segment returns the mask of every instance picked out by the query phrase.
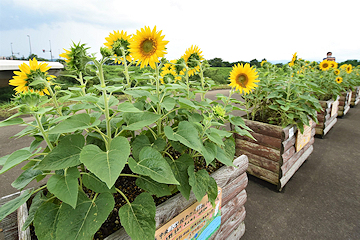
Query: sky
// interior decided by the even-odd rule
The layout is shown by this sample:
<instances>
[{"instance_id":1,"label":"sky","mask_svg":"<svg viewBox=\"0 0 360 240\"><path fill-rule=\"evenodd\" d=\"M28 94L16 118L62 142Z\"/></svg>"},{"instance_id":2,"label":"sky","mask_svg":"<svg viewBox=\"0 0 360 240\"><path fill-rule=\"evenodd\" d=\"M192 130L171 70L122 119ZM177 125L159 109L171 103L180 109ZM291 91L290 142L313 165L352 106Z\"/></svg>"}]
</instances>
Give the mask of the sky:
<instances>
[{"instance_id":1,"label":"sky","mask_svg":"<svg viewBox=\"0 0 360 240\"><path fill-rule=\"evenodd\" d=\"M283 0L279 1L261 0L254 1L232 0L204 0L127 0L19 0L0 0L0 56L11 56L11 46L16 57L28 57L31 52L41 57L50 59L50 43L53 57L58 58L59 54L64 52L63 48L68 49L73 42L86 43L92 53L98 54L107 36L114 30L123 30L132 35L145 26L152 28L156 25L168 41L166 59L179 59L191 45L196 45L200 48L205 59L211 59L217 57L229 62L259 60L265 58L269 61L276 62L290 61L296 51L299 58L314 61L321 61L330 50L338 63L350 59L360 59L358 0L327 1L319 0L307 0L299 1Z\"/></svg>"}]
</instances>

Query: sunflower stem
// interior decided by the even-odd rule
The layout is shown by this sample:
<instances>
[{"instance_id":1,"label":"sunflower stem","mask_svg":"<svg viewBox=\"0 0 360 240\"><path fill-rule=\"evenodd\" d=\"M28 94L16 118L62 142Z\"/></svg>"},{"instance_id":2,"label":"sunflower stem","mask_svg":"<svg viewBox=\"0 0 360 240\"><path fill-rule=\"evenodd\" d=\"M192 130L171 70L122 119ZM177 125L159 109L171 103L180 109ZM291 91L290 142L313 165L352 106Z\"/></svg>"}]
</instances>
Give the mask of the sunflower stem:
<instances>
[{"instance_id":1,"label":"sunflower stem","mask_svg":"<svg viewBox=\"0 0 360 240\"><path fill-rule=\"evenodd\" d=\"M111 140L111 129L109 111L109 106L108 101L107 92L105 88L106 87L103 70L103 61L99 62L95 60L94 62L96 66L98 69L98 76L100 80L101 86L103 88L102 93L104 100L104 104L105 108L104 110L106 122L106 128L107 138L108 140L106 145L106 149L108 150L110 146Z\"/></svg>"},{"instance_id":2,"label":"sunflower stem","mask_svg":"<svg viewBox=\"0 0 360 240\"><path fill-rule=\"evenodd\" d=\"M53 150L53 146L50 141L47 134L44 129L42 125L38 114L33 114L33 116L34 116L38 126L48 146L50 150Z\"/></svg>"},{"instance_id":3,"label":"sunflower stem","mask_svg":"<svg viewBox=\"0 0 360 240\"><path fill-rule=\"evenodd\" d=\"M159 67L156 63L155 74L156 90L156 94L159 101L158 100L157 107L157 114L161 115L160 91L160 87L159 72ZM160 117L157 121L157 133L159 137L161 133L161 126L162 120Z\"/></svg>"},{"instance_id":4,"label":"sunflower stem","mask_svg":"<svg viewBox=\"0 0 360 240\"><path fill-rule=\"evenodd\" d=\"M190 99L190 91L189 80L188 67L186 67L186 71L185 76L187 88L187 98Z\"/></svg>"},{"instance_id":5,"label":"sunflower stem","mask_svg":"<svg viewBox=\"0 0 360 240\"><path fill-rule=\"evenodd\" d=\"M48 90L51 96L56 108L56 110L60 116L62 116L62 112L61 111L57 100L56 95L53 91L50 85L47 81L45 81L46 87Z\"/></svg>"},{"instance_id":6,"label":"sunflower stem","mask_svg":"<svg viewBox=\"0 0 360 240\"><path fill-rule=\"evenodd\" d=\"M198 64L200 68L200 73L201 85L203 93L202 91L201 96L201 101L204 101L205 97L205 84L203 72L204 72L202 66L201 62L198 62Z\"/></svg>"}]
</instances>

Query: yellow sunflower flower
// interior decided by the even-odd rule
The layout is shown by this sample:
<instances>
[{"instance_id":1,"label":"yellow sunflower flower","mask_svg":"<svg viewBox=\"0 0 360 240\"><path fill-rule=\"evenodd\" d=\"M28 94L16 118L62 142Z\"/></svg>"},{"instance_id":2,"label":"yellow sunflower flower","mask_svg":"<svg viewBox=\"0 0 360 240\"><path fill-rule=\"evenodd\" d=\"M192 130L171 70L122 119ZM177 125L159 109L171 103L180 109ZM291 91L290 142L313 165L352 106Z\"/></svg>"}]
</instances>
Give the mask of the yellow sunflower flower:
<instances>
[{"instance_id":1,"label":"yellow sunflower flower","mask_svg":"<svg viewBox=\"0 0 360 240\"><path fill-rule=\"evenodd\" d=\"M239 93L243 93L246 94L251 92L258 85L254 84L260 81L255 79L259 78L258 77L258 74L256 70L252 67L250 67L250 64L246 63L245 65L241 64L236 64L238 65L233 66L232 70L230 73L230 82L229 86L235 88L241 92Z\"/></svg>"},{"instance_id":2,"label":"yellow sunflower flower","mask_svg":"<svg viewBox=\"0 0 360 240\"><path fill-rule=\"evenodd\" d=\"M342 69L346 69L348 65L346 64L344 64L339 67Z\"/></svg>"},{"instance_id":3,"label":"yellow sunflower flower","mask_svg":"<svg viewBox=\"0 0 360 240\"><path fill-rule=\"evenodd\" d=\"M264 60L260 63L261 67L263 66L265 62L266 62L268 61Z\"/></svg>"},{"instance_id":4,"label":"yellow sunflower flower","mask_svg":"<svg viewBox=\"0 0 360 240\"><path fill-rule=\"evenodd\" d=\"M350 64L346 67L346 71L348 74L352 72L352 65Z\"/></svg>"},{"instance_id":5,"label":"yellow sunflower flower","mask_svg":"<svg viewBox=\"0 0 360 240\"><path fill-rule=\"evenodd\" d=\"M202 52L198 46L194 45L191 46L191 47L186 50L184 55L181 57L184 59L186 64L189 68L189 72L188 73L190 77L200 71L200 68L197 62L197 61L201 61L204 60L202 53Z\"/></svg>"},{"instance_id":6,"label":"yellow sunflower flower","mask_svg":"<svg viewBox=\"0 0 360 240\"><path fill-rule=\"evenodd\" d=\"M176 83L177 79L176 78L177 76L175 71L170 69L166 69L164 70L160 73L161 78L160 79L160 80L162 84L169 83Z\"/></svg>"},{"instance_id":7,"label":"yellow sunflower flower","mask_svg":"<svg viewBox=\"0 0 360 240\"><path fill-rule=\"evenodd\" d=\"M46 94L48 95L50 94L48 90L44 84L38 84L34 86L28 86L33 82L39 79L48 80L55 78L56 77L52 75L48 75L47 71L51 68L47 63L41 63L39 64L35 58L29 60L29 65L22 63L19 67L20 71L14 71L15 76L9 81L9 85L16 86L15 90L16 94L20 93L24 93L28 91L40 93L38 94L42 95Z\"/></svg>"},{"instance_id":8,"label":"yellow sunflower flower","mask_svg":"<svg viewBox=\"0 0 360 240\"><path fill-rule=\"evenodd\" d=\"M163 67L161 69L162 71L169 70L175 70L175 65L170 63L165 63Z\"/></svg>"},{"instance_id":9,"label":"yellow sunflower flower","mask_svg":"<svg viewBox=\"0 0 360 240\"><path fill-rule=\"evenodd\" d=\"M340 70L339 69L335 69L334 71L335 75L339 75L340 74Z\"/></svg>"},{"instance_id":10,"label":"yellow sunflower flower","mask_svg":"<svg viewBox=\"0 0 360 240\"><path fill-rule=\"evenodd\" d=\"M337 76L336 81L338 84L342 83L343 79L342 77L338 77Z\"/></svg>"},{"instance_id":11,"label":"yellow sunflower flower","mask_svg":"<svg viewBox=\"0 0 360 240\"><path fill-rule=\"evenodd\" d=\"M68 50L64 48L62 49L66 52L59 55L59 56L64 58L66 63L69 63L70 61L70 55L68 54L72 53Z\"/></svg>"},{"instance_id":12,"label":"yellow sunflower flower","mask_svg":"<svg viewBox=\"0 0 360 240\"><path fill-rule=\"evenodd\" d=\"M323 60L320 64L319 66L322 71L328 70L330 67L330 62L326 60Z\"/></svg>"},{"instance_id":13,"label":"yellow sunflower flower","mask_svg":"<svg viewBox=\"0 0 360 240\"><path fill-rule=\"evenodd\" d=\"M330 67L331 68L337 69L338 67L338 63L334 61L329 61Z\"/></svg>"},{"instance_id":14,"label":"yellow sunflower flower","mask_svg":"<svg viewBox=\"0 0 360 240\"><path fill-rule=\"evenodd\" d=\"M138 61L137 64L138 66L141 62L140 68L150 65L154 70L156 67L155 63L159 62L159 58L163 57L166 53L165 48L166 44L170 41L165 41L163 40L165 36L161 35L162 31L156 31L156 25L152 31L151 31L150 27L145 27L137 31L136 35L134 35L129 47L133 58Z\"/></svg>"},{"instance_id":15,"label":"yellow sunflower flower","mask_svg":"<svg viewBox=\"0 0 360 240\"><path fill-rule=\"evenodd\" d=\"M128 35L126 31L124 33L123 29L120 33L119 30L115 31L114 29L113 33L110 33L109 36L104 39L108 42L103 43L108 49L112 49L114 52L114 56L117 57L121 57L119 58L115 58L114 62L117 63L122 64L122 56L123 54L121 49L125 50L126 59L131 63L132 59L128 51L131 39L131 35Z\"/></svg>"}]
</instances>

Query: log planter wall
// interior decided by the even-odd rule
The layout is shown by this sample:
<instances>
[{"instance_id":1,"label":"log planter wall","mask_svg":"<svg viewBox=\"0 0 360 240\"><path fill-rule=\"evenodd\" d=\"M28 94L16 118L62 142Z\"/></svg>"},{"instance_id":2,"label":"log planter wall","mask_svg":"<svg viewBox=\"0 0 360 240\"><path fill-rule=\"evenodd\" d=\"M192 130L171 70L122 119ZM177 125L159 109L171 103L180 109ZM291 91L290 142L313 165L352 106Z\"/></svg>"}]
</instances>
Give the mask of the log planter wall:
<instances>
[{"instance_id":1,"label":"log planter wall","mask_svg":"<svg viewBox=\"0 0 360 240\"><path fill-rule=\"evenodd\" d=\"M360 101L360 86L357 86L352 92L352 94L350 106L353 107L357 105Z\"/></svg>"},{"instance_id":2,"label":"log planter wall","mask_svg":"<svg viewBox=\"0 0 360 240\"><path fill-rule=\"evenodd\" d=\"M28 211L26 203L23 203L18 210L12 213L3 219L0 223L0 227L2 230L3 235L5 240L31 240L30 231L30 227L29 229L28 227L26 231L21 231L21 229L26 220L28 216ZM0 199L0 206L1 206L7 202L12 200L19 196L22 192L18 192L4 197Z\"/></svg>"},{"instance_id":3,"label":"log planter wall","mask_svg":"<svg viewBox=\"0 0 360 240\"><path fill-rule=\"evenodd\" d=\"M352 92L353 91L349 90L345 92L342 92L340 98L339 97L339 102L338 117L342 117L347 114L347 113L350 109L350 105L352 96Z\"/></svg>"},{"instance_id":4,"label":"log planter wall","mask_svg":"<svg viewBox=\"0 0 360 240\"><path fill-rule=\"evenodd\" d=\"M248 156L249 160L249 165L247 172L252 175L276 185L278 190L281 191L284 186L313 151L313 147L315 131L315 125L314 121L311 125L309 142L300 150L296 151L297 134L298 130L295 126L290 126L283 128L279 126L244 119L247 126L253 130L252 135L257 141L251 139L237 134L235 135L236 141L236 155L244 154Z\"/></svg>"},{"instance_id":5,"label":"log planter wall","mask_svg":"<svg viewBox=\"0 0 360 240\"><path fill-rule=\"evenodd\" d=\"M244 205L247 199L246 188L248 181L246 170L248 167L248 156L242 155L235 159L233 163L237 167L230 167L224 166L210 175L216 180L218 185L222 190L221 217L221 223L220 228L208 239L215 240L227 240L240 239L245 232L245 226L244 221L246 213ZM20 231L28 215L28 210L25 202L16 212L9 215L0 222L0 227L2 230L6 240L18 239L25 240L31 240L30 232L30 228L25 231ZM184 210L196 202L196 198L192 192L188 201L179 193L158 206L156 212L156 227L158 228L176 216ZM122 228L105 239L110 240L118 239L127 240L131 239ZM20 192L0 199L0 206L13 199L19 196Z\"/></svg>"},{"instance_id":6,"label":"log planter wall","mask_svg":"<svg viewBox=\"0 0 360 240\"><path fill-rule=\"evenodd\" d=\"M316 131L316 135L322 138L326 135L335 124L337 122L338 110L339 100L339 96L336 100L336 101L332 100L324 101L319 101L323 109L322 112L318 112L317 114L317 118L319 123L317 124L315 129Z\"/></svg>"}]
</instances>

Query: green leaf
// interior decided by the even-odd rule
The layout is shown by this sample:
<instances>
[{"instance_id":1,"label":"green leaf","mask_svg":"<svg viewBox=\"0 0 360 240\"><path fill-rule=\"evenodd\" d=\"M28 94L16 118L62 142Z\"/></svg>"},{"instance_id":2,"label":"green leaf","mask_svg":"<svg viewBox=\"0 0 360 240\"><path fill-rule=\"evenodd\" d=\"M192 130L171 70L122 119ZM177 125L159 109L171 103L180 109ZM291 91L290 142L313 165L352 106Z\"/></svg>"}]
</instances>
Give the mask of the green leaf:
<instances>
[{"instance_id":1,"label":"green leaf","mask_svg":"<svg viewBox=\"0 0 360 240\"><path fill-rule=\"evenodd\" d=\"M119 213L120 220L126 231L133 240L153 240L154 238L156 226L155 218L156 208L153 199L150 194L145 192L140 194L130 205L128 203L120 208Z\"/></svg>"},{"instance_id":2,"label":"green leaf","mask_svg":"<svg viewBox=\"0 0 360 240\"><path fill-rule=\"evenodd\" d=\"M30 168L21 173L19 177L11 184L12 186L13 187L17 189L22 189L25 187L33 180L39 175L41 175L43 172L40 170L34 170L34 167L33 167L31 168Z\"/></svg>"},{"instance_id":3,"label":"green leaf","mask_svg":"<svg viewBox=\"0 0 360 240\"><path fill-rule=\"evenodd\" d=\"M218 193L218 187L216 182L214 178L210 177L209 179L207 192L208 196L208 199L211 203L214 208L215 206L215 201L217 197Z\"/></svg>"},{"instance_id":4,"label":"green leaf","mask_svg":"<svg viewBox=\"0 0 360 240\"><path fill-rule=\"evenodd\" d=\"M158 182L168 184L180 184L175 178L168 163L166 161L158 151L150 147L144 147L140 152L138 162L131 158L130 157L128 161L130 169L135 173L147 176Z\"/></svg>"},{"instance_id":5,"label":"green leaf","mask_svg":"<svg viewBox=\"0 0 360 240\"><path fill-rule=\"evenodd\" d=\"M224 141L225 147L224 145L224 149L226 156L230 159L234 159L236 151L235 148L235 141L233 137L227 139Z\"/></svg>"},{"instance_id":6,"label":"green leaf","mask_svg":"<svg viewBox=\"0 0 360 240\"><path fill-rule=\"evenodd\" d=\"M114 185L110 190L107 186L106 183L103 182L93 174L92 173L82 174L82 180L85 187L97 193L103 193L107 192L111 193L115 193L116 191Z\"/></svg>"},{"instance_id":7,"label":"green leaf","mask_svg":"<svg viewBox=\"0 0 360 240\"><path fill-rule=\"evenodd\" d=\"M126 94L130 95L135 98L140 98L144 96L149 97L150 95L151 94L147 91L143 90L124 90L126 91L122 91Z\"/></svg>"},{"instance_id":8,"label":"green leaf","mask_svg":"<svg viewBox=\"0 0 360 240\"><path fill-rule=\"evenodd\" d=\"M35 228L35 232L38 239L41 240L47 240L56 239L56 227L58 220L58 216L60 208L60 205L56 204L52 202L46 201L41 204L38 208L35 214L33 222Z\"/></svg>"},{"instance_id":9,"label":"green leaf","mask_svg":"<svg viewBox=\"0 0 360 240\"><path fill-rule=\"evenodd\" d=\"M162 103L161 102L161 106L167 110L167 111L171 111L175 106L176 102L172 97L165 97Z\"/></svg>"},{"instance_id":10,"label":"green leaf","mask_svg":"<svg viewBox=\"0 0 360 240\"><path fill-rule=\"evenodd\" d=\"M35 214L38 209L44 202L48 200L47 198L43 196L43 191L39 191L32 200L28 214L28 216L22 228L22 232L23 230L24 232L33 221L35 216Z\"/></svg>"},{"instance_id":11,"label":"green leaf","mask_svg":"<svg viewBox=\"0 0 360 240\"><path fill-rule=\"evenodd\" d=\"M230 123L231 123L236 126L245 126L245 123L243 119L241 119L243 118L239 116L235 116L229 115L229 119Z\"/></svg>"},{"instance_id":12,"label":"green leaf","mask_svg":"<svg viewBox=\"0 0 360 240\"><path fill-rule=\"evenodd\" d=\"M206 133L206 134L209 139L210 140L215 143L221 146L225 145L224 144L222 140L222 136L221 138L220 135L218 133L214 132L209 132L211 133Z\"/></svg>"},{"instance_id":13,"label":"green leaf","mask_svg":"<svg viewBox=\"0 0 360 240\"><path fill-rule=\"evenodd\" d=\"M220 130L216 128L211 128L208 130L212 133L215 133L219 135L222 138L226 137L227 138L233 135L232 134L232 133L225 130Z\"/></svg>"},{"instance_id":14,"label":"green leaf","mask_svg":"<svg viewBox=\"0 0 360 240\"><path fill-rule=\"evenodd\" d=\"M216 159L224 164L228 166L234 166L233 162L233 158L229 158L229 157L225 152L223 149L218 146L217 147L217 152Z\"/></svg>"},{"instance_id":15,"label":"green leaf","mask_svg":"<svg viewBox=\"0 0 360 240\"><path fill-rule=\"evenodd\" d=\"M60 175L56 174L51 176L47 182L47 187L49 191L62 201L68 204L74 208L76 207L78 192L78 179L80 176L80 174L77 168L73 167L68 169L67 168L66 175Z\"/></svg>"},{"instance_id":16,"label":"green leaf","mask_svg":"<svg viewBox=\"0 0 360 240\"><path fill-rule=\"evenodd\" d=\"M120 104L119 103L118 110L121 112L142 112L142 111L135 107L132 103L128 102L124 102Z\"/></svg>"},{"instance_id":17,"label":"green leaf","mask_svg":"<svg viewBox=\"0 0 360 240\"><path fill-rule=\"evenodd\" d=\"M108 151L104 152L97 146L93 145L88 145L83 148L80 155L80 161L85 164L85 166L101 180L107 184L108 188L112 187L125 165L128 157L130 153L130 145L128 141L125 137L119 136L111 140L110 147Z\"/></svg>"},{"instance_id":18,"label":"green leaf","mask_svg":"<svg viewBox=\"0 0 360 240\"><path fill-rule=\"evenodd\" d=\"M57 125L53 128L48 131L48 134L53 134L60 133L60 134L64 133L68 133L96 126L100 123L100 120L96 120L95 122L91 124L89 114L85 113L80 114L74 115L65 120Z\"/></svg>"},{"instance_id":19,"label":"green leaf","mask_svg":"<svg viewBox=\"0 0 360 240\"><path fill-rule=\"evenodd\" d=\"M155 181L148 177L142 176L140 176L140 177L136 179L136 185L144 190L148 192L152 195L156 195L156 197L160 197L164 196L171 195L171 192L168 185L166 184L160 183Z\"/></svg>"},{"instance_id":20,"label":"green leaf","mask_svg":"<svg viewBox=\"0 0 360 240\"><path fill-rule=\"evenodd\" d=\"M191 187L189 184L189 176L187 171L188 171L189 166L194 165L194 161L189 154L182 154L179 158L175 159L166 158L167 161L171 168L172 172L173 172L176 179L176 180L181 184L177 186L178 189L187 200L188 200L190 195Z\"/></svg>"},{"instance_id":21,"label":"green leaf","mask_svg":"<svg viewBox=\"0 0 360 240\"><path fill-rule=\"evenodd\" d=\"M196 107L193 101L183 98L179 98L179 100L178 100L181 107L183 108L194 109L198 109L197 105Z\"/></svg>"},{"instance_id":22,"label":"green leaf","mask_svg":"<svg viewBox=\"0 0 360 240\"><path fill-rule=\"evenodd\" d=\"M205 195L207 191L210 179L210 177L208 173L205 169L200 170L196 172L194 172L194 166L188 166L189 183L192 188L192 192L193 191L198 202L200 202Z\"/></svg>"},{"instance_id":23,"label":"green leaf","mask_svg":"<svg viewBox=\"0 0 360 240\"><path fill-rule=\"evenodd\" d=\"M166 141L164 139L158 138L157 138L152 145L153 148L160 152L164 150L167 145Z\"/></svg>"},{"instance_id":24,"label":"green leaf","mask_svg":"<svg viewBox=\"0 0 360 240\"><path fill-rule=\"evenodd\" d=\"M191 123L186 121L183 121L179 123L177 132L175 133L169 128L165 127L164 130L166 137L167 137L171 140L180 142L186 146L193 149L198 151L199 153L203 149L203 145L202 142L199 137L198 131Z\"/></svg>"},{"instance_id":25,"label":"green leaf","mask_svg":"<svg viewBox=\"0 0 360 240\"><path fill-rule=\"evenodd\" d=\"M0 158L0 166L3 166L9 157L11 155L9 154L7 155L6 155Z\"/></svg>"},{"instance_id":26,"label":"green leaf","mask_svg":"<svg viewBox=\"0 0 360 240\"><path fill-rule=\"evenodd\" d=\"M81 151L84 146L85 142L83 135L79 134L74 135L69 135L62 138L57 146L40 162L36 169L45 170L57 170L75 166L81 164L80 159L80 155Z\"/></svg>"},{"instance_id":27,"label":"green leaf","mask_svg":"<svg viewBox=\"0 0 360 240\"><path fill-rule=\"evenodd\" d=\"M16 166L22 162L29 159L32 155L32 153L25 149L21 149L12 153L7 159L0 172L0 174L1 174L7 171Z\"/></svg>"},{"instance_id":28,"label":"green leaf","mask_svg":"<svg viewBox=\"0 0 360 240\"><path fill-rule=\"evenodd\" d=\"M214 160L217 155L217 145L209 141L207 141L206 140L205 145L202 150L202 153L205 159L207 165L208 165Z\"/></svg>"},{"instance_id":29,"label":"green leaf","mask_svg":"<svg viewBox=\"0 0 360 240\"><path fill-rule=\"evenodd\" d=\"M256 141L256 140L246 129L242 129L237 126L235 126L235 132L242 136L246 136Z\"/></svg>"},{"instance_id":30,"label":"green leaf","mask_svg":"<svg viewBox=\"0 0 360 240\"><path fill-rule=\"evenodd\" d=\"M94 234L96 233L103 223L107 218L109 214L113 209L115 204L113 196L109 193L102 193L98 195L96 199L90 199L81 191L79 191L78 200L77 204L75 209L63 202L59 211L58 220L56 227L56 239L68 239L77 240L88 239L92 239Z\"/></svg>"},{"instance_id":31,"label":"green leaf","mask_svg":"<svg viewBox=\"0 0 360 240\"><path fill-rule=\"evenodd\" d=\"M0 127L15 125L17 125L25 123L23 119L21 118L10 118L12 119L5 120L0 122Z\"/></svg>"},{"instance_id":32,"label":"green leaf","mask_svg":"<svg viewBox=\"0 0 360 240\"><path fill-rule=\"evenodd\" d=\"M119 104L119 100L115 97L112 95L111 94L109 98L108 96L110 95L107 95L108 99L108 106L111 107ZM97 102L100 107L104 109L105 107L104 101L104 97L102 95L99 99L99 101Z\"/></svg>"},{"instance_id":33,"label":"green leaf","mask_svg":"<svg viewBox=\"0 0 360 240\"><path fill-rule=\"evenodd\" d=\"M0 211L0 222L8 215L15 211L16 210L29 199L32 193L29 189L23 192L23 194L8 202L1 206Z\"/></svg>"},{"instance_id":34,"label":"green leaf","mask_svg":"<svg viewBox=\"0 0 360 240\"><path fill-rule=\"evenodd\" d=\"M150 112L144 112L140 113L124 113L124 118L127 124L127 126L123 127L123 129L128 130L135 131L147 126L153 123L158 120L161 116Z\"/></svg>"},{"instance_id":35,"label":"green leaf","mask_svg":"<svg viewBox=\"0 0 360 240\"><path fill-rule=\"evenodd\" d=\"M145 135L137 135L134 140L131 144L132 150L132 154L135 159L139 159L139 154L143 147L150 146L151 146L151 144L148 137Z\"/></svg>"},{"instance_id":36,"label":"green leaf","mask_svg":"<svg viewBox=\"0 0 360 240\"><path fill-rule=\"evenodd\" d=\"M86 102L97 103L99 101L99 97L88 95L84 96L76 97L69 99L72 101L81 101Z\"/></svg>"}]
</instances>

